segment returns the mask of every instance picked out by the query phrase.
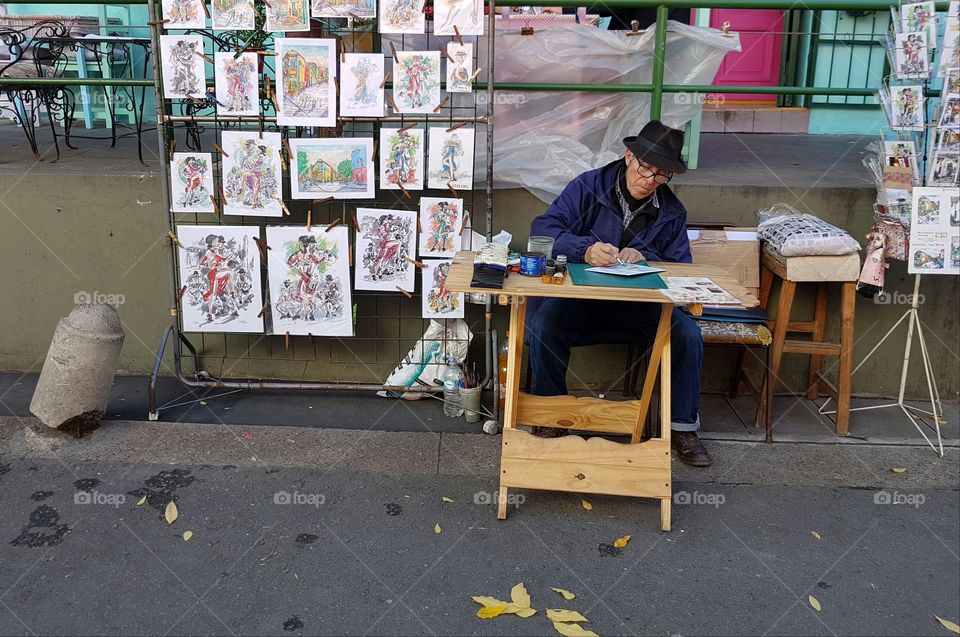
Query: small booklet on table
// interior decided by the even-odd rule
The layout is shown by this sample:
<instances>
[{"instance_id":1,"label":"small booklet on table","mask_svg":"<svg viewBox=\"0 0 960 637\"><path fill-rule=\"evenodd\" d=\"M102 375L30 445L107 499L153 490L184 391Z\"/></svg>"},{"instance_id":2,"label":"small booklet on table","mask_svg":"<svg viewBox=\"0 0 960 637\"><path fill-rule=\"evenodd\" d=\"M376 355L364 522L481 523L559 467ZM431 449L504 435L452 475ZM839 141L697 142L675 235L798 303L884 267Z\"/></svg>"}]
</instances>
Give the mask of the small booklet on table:
<instances>
[{"instance_id":1,"label":"small booklet on table","mask_svg":"<svg viewBox=\"0 0 960 637\"><path fill-rule=\"evenodd\" d=\"M614 266L602 267L598 266L585 269L590 272L620 276L634 276L638 275L656 273L665 271L664 269L650 266L645 263L639 263L625 264L621 263Z\"/></svg>"}]
</instances>

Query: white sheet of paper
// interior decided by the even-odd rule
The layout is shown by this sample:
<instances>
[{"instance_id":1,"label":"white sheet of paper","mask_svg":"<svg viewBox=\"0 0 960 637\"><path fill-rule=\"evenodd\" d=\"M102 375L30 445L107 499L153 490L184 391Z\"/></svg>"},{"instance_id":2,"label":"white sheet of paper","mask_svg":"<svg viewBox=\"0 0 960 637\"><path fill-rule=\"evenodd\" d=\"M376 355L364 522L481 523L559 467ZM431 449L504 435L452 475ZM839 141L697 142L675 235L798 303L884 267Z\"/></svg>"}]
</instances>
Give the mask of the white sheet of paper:
<instances>
[{"instance_id":1,"label":"white sheet of paper","mask_svg":"<svg viewBox=\"0 0 960 637\"><path fill-rule=\"evenodd\" d=\"M162 71L165 97L169 99L184 99L190 96L201 97L205 94L205 62L202 56L203 50L203 37L198 35L160 35Z\"/></svg>"},{"instance_id":2,"label":"white sheet of paper","mask_svg":"<svg viewBox=\"0 0 960 637\"><path fill-rule=\"evenodd\" d=\"M266 20L264 30L270 32L298 32L310 30L310 11L309 0L277 0L265 5Z\"/></svg>"},{"instance_id":3,"label":"white sheet of paper","mask_svg":"<svg viewBox=\"0 0 960 637\"><path fill-rule=\"evenodd\" d=\"M255 12L251 0L212 0L212 28L216 30L255 30Z\"/></svg>"},{"instance_id":4,"label":"white sheet of paper","mask_svg":"<svg viewBox=\"0 0 960 637\"><path fill-rule=\"evenodd\" d=\"M741 241L754 242L758 240L757 231L728 231L725 232L727 240L732 241Z\"/></svg>"},{"instance_id":5,"label":"white sheet of paper","mask_svg":"<svg viewBox=\"0 0 960 637\"><path fill-rule=\"evenodd\" d=\"M268 275L270 294L270 308L274 335L353 336L353 315L349 271L349 250L348 229L342 224L327 231L327 226L313 226L309 232L303 226L270 226L266 228L267 245L271 248L268 252Z\"/></svg>"},{"instance_id":6,"label":"white sheet of paper","mask_svg":"<svg viewBox=\"0 0 960 637\"><path fill-rule=\"evenodd\" d=\"M638 263L634 264L618 264L613 266L601 267L599 266L587 268L586 271L591 272L621 276L635 276L666 271L662 268L659 268Z\"/></svg>"},{"instance_id":7,"label":"white sheet of paper","mask_svg":"<svg viewBox=\"0 0 960 637\"><path fill-rule=\"evenodd\" d=\"M417 232L415 211L362 208L356 208L357 220L360 230L356 235L355 274L355 289L360 290L398 291L397 286L412 293L416 282L416 268L408 259L413 259L416 249Z\"/></svg>"},{"instance_id":8,"label":"white sheet of paper","mask_svg":"<svg viewBox=\"0 0 960 637\"><path fill-rule=\"evenodd\" d=\"M162 14L167 23L163 23L163 28L168 30L179 29L203 29L206 25L206 17L204 9L204 0L162 0Z\"/></svg>"},{"instance_id":9,"label":"white sheet of paper","mask_svg":"<svg viewBox=\"0 0 960 637\"><path fill-rule=\"evenodd\" d=\"M449 184L456 190L473 190L474 137L475 131L473 127L463 127L447 132L447 126L430 126L428 135L429 151L428 189L447 189Z\"/></svg>"},{"instance_id":10,"label":"white sheet of paper","mask_svg":"<svg viewBox=\"0 0 960 637\"><path fill-rule=\"evenodd\" d=\"M710 279L705 277L677 277L663 276L663 280L669 288L660 290L666 297L677 303L685 304L690 303L717 305L741 305L739 300Z\"/></svg>"},{"instance_id":11,"label":"white sheet of paper","mask_svg":"<svg viewBox=\"0 0 960 637\"><path fill-rule=\"evenodd\" d=\"M243 52L235 60L233 52L217 52L215 56L215 80L218 115L260 115L259 92L259 79L257 53Z\"/></svg>"},{"instance_id":12,"label":"white sheet of paper","mask_svg":"<svg viewBox=\"0 0 960 637\"><path fill-rule=\"evenodd\" d=\"M384 56L380 54L361 54L347 53L341 66L340 77L340 116L345 117L384 117L385 111L384 89L380 87L384 77Z\"/></svg>"},{"instance_id":13,"label":"white sheet of paper","mask_svg":"<svg viewBox=\"0 0 960 637\"><path fill-rule=\"evenodd\" d=\"M351 13L361 18L371 18L376 17L376 0L346 0L342 2L335 0L313 0L311 6L311 16L317 18L349 18Z\"/></svg>"},{"instance_id":14,"label":"white sheet of paper","mask_svg":"<svg viewBox=\"0 0 960 637\"><path fill-rule=\"evenodd\" d=\"M222 187L225 197L223 214L275 217L282 217L283 211L279 200L282 196L282 172L279 149L281 142L281 133L265 133L238 131L223 131L221 145L229 156L222 156Z\"/></svg>"},{"instance_id":15,"label":"white sheet of paper","mask_svg":"<svg viewBox=\"0 0 960 637\"><path fill-rule=\"evenodd\" d=\"M455 25L462 35L483 35L485 18L484 13L484 3L478 0L435 0L434 5L434 35L456 35Z\"/></svg>"},{"instance_id":16,"label":"white sheet of paper","mask_svg":"<svg viewBox=\"0 0 960 637\"><path fill-rule=\"evenodd\" d=\"M472 89L468 82L474 71L473 54L473 44L465 42L462 46L455 42L450 42L445 46L448 57L446 64L446 92L454 92L469 93Z\"/></svg>"},{"instance_id":17,"label":"white sheet of paper","mask_svg":"<svg viewBox=\"0 0 960 637\"><path fill-rule=\"evenodd\" d=\"M393 62L393 100L399 113L432 113L441 101L441 76L440 51L397 51L398 62Z\"/></svg>"},{"instance_id":18,"label":"white sheet of paper","mask_svg":"<svg viewBox=\"0 0 960 637\"><path fill-rule=\"evenodd\" d=\"M454 293L447 289L445 282L453 259L429 259L423 261L425 268L421 270L422 286L422 296L421 301L423 318L451 319L464 317L464 295L460 293Z\"/></svg>"},{"instance_id":19,"label":"white sheet of paper","mask_svg":"<svg viewBox=\"0 0 960 637\"><path fill-rule=\"evenodd\" d=\"M371 161L373 150L373 138L306 138L288 140L293 156L290 163L291 195L292 199L321 199L327 197L338 199L356 199L373 198L375 193Z\"/></svg>"},{"instance_id":20,"label":"white sheet of paper","mask_svg":"<svg viewBox=\"0 0 960 637\"><path fill-rule=\"evenodd\" d=\"M451 257L461 248L461 231L465 217L463 209L463 199L448 197L421 197L419 217L420 223L419 248L419 255L424 258Z\"/></svg>"},{"instance_id":21,"label":"white sheet of paper","mask_svg":"<svg viewBox=\"0 0 960 637\"><path fill-rule=\"evenodd\" d=\"M425 32L425 16L423 10L424 0L380 0L380 14L379 29L381 34L421 34Z\"/></svg>"},{"instance_id":22,"label":"white sheet of paper","mask_svg":"<svg viewBox=\"0 0 960 637\"><path fill-rule=\"evenodd\" d=\"M379 147L380 185L381 190L398 190L401 183L406 190L422 190L424 179L424 152L425 130L417 128L404 130L393 128L381 128Z\"/></svg>"},{"instance_id":23,"label":"white sheet of paper","mask_svg":"<svg viewBox=\"0 0 960 637\"><path fill-rule=\"evenodd\" d=\"M209 213L216 212L211 197L214 191L213 178L213 162L211 153L175 152L170 165L171 211L176 212Z\"/></svg>"},{"instance_id":24,"label":"white sheet of paper","mask_svg":"<svg viewBox=\"0 0 960 637\"><path fill-rule=\"evenodd\" d=\"M181 319L184 332L214 332L259 333L264 330L262 317L257 317L263 304L260 280L260 252L253 238L260 236L256 226L180 226L176 227L176 234L181 245L177 247L179 268L180 286L188 286L181 300Z\"/></svg>"},{"instance_id":25,"label":"white sheet of paper","mask_svg":"<svg viewBox=\"0 0 960 637\"><path fill-rule=\"evenodd\" d=\"M276 38L276 62L279 78L276 94L278 110L276 123L287 126L312 126L331 127L336 125L336 92L333 80L337 73L336 60L336 41L332 39L308 38Z\"/></svg>"}]
</instances>

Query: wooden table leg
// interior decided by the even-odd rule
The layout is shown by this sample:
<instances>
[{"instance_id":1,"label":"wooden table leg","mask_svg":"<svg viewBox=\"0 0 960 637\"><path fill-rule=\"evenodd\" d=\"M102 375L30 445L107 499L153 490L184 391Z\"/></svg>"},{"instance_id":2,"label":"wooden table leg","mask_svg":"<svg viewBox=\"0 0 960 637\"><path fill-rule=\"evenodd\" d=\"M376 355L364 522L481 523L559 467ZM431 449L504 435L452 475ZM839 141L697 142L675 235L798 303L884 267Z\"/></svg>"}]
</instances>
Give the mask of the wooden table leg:
<instances>
[{"instance_id":1,"label":"wooden table leg","mask_svg":"<svg viewBox=\"0 0 960 637\"><path fill-rule=\"evenodd\" d=\"M852 378L856 284L852 282L845 282L842 287L841 309L840 352L838 376L836 433L845 436L849 435L850 402L852 387Z\"/></svg>"},{"instance_id":2,"label":"wooden table leg","mask_svg":"<svg viewBox=\"0 0 960 637\"><path fill-rule=\"evenodd\" d=\"M796 286L794 281L782 280L773 332L773 339L770 345L770 367L768 377L771 381L765 380L760 399L765 404L758 411L755 426L759 427L763 425L760 415L764 408L770 408L772 413L772 399L767 406L767 396L774 393L782 357L784 344L787 334ZM771 385L768 390L767 385Z\"/></svg>"},{"instance_id":3,"label":"wooden table leg","mask_svg":"<svg viewBox=\"0 0 960 637\"><path fill-rule=\"evenodd\" d=\"M663 346L660 352L660 410L661 430L660 435L669 445L671 434L671 363L670 320L672 316L672 306L664 305L664 312L662 316L666 316L667 320L662 322L665 331ZM661 499L660 503L661 515L661 530L666 532L671 530L671 516L672 490L670 496ZM672 480L668 471L667 478L668 482Z\"/></svg>"},{"instance_id":4,"label":"wooden table leg","mask_svg":"<svg viewBox=\"0 0 960 637\"><path fill-rule=\"evenodd\" d=\"M826 330L827 296L827 283L818 283L817 290L813 330L811 334L811 341L818 342L823 342ZM822 369L822 356L815 354L810 355L806 397L811 400L817 400L819 391L819 374Z\"/></svg>"},{"instance_id":5,"label":"wooden table leg","mask_svg":"<svg viewBox=\"0 0 960 637\"><path fill-rule=\"evenodd\" d=\"M522 357L525 331L526 299L522 297L512 297L510 311L510 338L508 344L507 369L505 387L505 404L503 416L503 430L516 428L517 403L519 396L520 372L522 364ZM505 519L507 514L507 504L508 488L500 484L498 496L498 519Z\"/></svg>"},{"instance_id":6,"label":"wooden table leg","mask_svg":"<svg viewBox=\"0 0 960 637\"><path fill-rule=\"evenodd\" d=\"M672 317L673 305L663 304L661 308L661 314L651 350L640 398L640 404L634 429L631 439L632 444L640 443L647 415L649 411L658 370L662 369L661 361L664 348L669 345L670 333L670 324ZM661 395L663 392L663 385L661 380Z\"/></svg>"}]
</instances>

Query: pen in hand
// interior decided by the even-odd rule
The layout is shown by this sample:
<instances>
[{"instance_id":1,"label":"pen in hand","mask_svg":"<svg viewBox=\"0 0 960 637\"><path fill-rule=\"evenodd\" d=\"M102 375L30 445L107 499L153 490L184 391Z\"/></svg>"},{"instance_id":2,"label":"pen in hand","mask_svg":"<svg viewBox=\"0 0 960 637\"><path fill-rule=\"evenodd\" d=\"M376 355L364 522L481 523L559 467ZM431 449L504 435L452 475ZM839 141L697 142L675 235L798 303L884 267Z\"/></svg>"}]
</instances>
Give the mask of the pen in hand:
<instances>
[{"instance_id":1,"label":"pen in hand","mask_svg":"<svg viewBox=\"0 0 960 637\"><path fill-rule=\"evenodd\" d=\"M601 243L606 243L591 229L590 231L593 236ZM615 257L618 264L623 265L623 263L619 257L619 255Z\"/></svg>"}]
</instances>

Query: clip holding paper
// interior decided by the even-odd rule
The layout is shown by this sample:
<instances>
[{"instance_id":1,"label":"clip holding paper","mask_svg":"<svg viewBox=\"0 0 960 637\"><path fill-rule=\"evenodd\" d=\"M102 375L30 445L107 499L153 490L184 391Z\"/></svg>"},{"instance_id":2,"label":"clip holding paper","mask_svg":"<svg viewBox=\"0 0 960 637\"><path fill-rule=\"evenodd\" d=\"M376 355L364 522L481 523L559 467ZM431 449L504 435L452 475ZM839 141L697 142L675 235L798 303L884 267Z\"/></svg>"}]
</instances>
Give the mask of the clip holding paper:
<instances>
[{"instance_id":1,"label":"clip holding paper","mask_svg":"<svg viewBox=\"0 0 960 637\"><path fill-rule=\"evenodd\" d=\"M218 203L215 197L212 194L208 196L214 208L214 210L218 217L221 216L221 211Z\"/></svg>"},{"instance_id":2,"label":"clip holding paper","mask_svg":"<svg viewBox=\"0 0 960 637\"><path fill-rule=\"evenodd\" d=\"M395 112L399 112L399 109L396 104L391 94L387 94L386 97L394 111Z\"/></svg>"},{"instance_id":3,"label":"clip holding paper","mask_svg":"<svg viewBox=\"0 0 960 637\"><path fill-rule=\"evenodd\" d=\"M477 78L479 76L483 69L478 67L467 81L468 86L473 84L473 83Z\"/></svg>"},{"instance_id":4,"label":"clip holding paper","mask_svg":"<svg viewBox=\"0 0 960 637\"><path fill-rule=\"evenodd\" d=\"M405 260L410 263L417 267L417 268L424 269L427 267L424 263L416 260L409 257L405 257Z\"/></svg>"},{"instance_id":5,"label":"clip holding paper","mask_svg":"<svg viewBox=\"0 0 960 637\"><path fill-rule=\"evenodd\" d=\"M353 216L353 224L355 231L355 232L359 233L360 231L360 227L356 213L354 213Z\"/></svg>"},{"instance_id":6,"label":"clip holding paper","mask_svg":"<svg viewBox=\"0 0 960 637\"><path fill-rule=\"evenodd\" d=\"M285 215L290 216L291 214L289 210L282 199L283 198L277 197L276 200L278 202L282 209Z\"/></svg>"},{"instance_id":7,"label":"clip holding paper","mask_svg":"<svg viewBox=\"0 0 960 637\"><path fill-rule=\"evenodd\" d=\"M397 185L398 187L401 191L404 197L408 199L412 198L410 194L403 185L398 178Z\"/></svg>"},{"instance_id":8,"label":"clip holding paper","mask_svg":"<svg viewBox=\"0 0 960 637\"><path fill-rule=\"evenodd\" d=\"M338 217L335 219L329 224L325 230L325 234L329 232L334 228L341 223L341 219L342 218Z\"/></svg>"},{"instance_id":9,"label":"clip holding paper","mask_svg":"<svg viewBox=\"0 0 960 637\"><path fill-rule=\"evenodd\" d=\"M445 106L449 99L449 95L446 95L432 112L437 113Z\"/></svg>"},{"instance_id":10,"label":"clip holding paper","mask_svg":"<svg viewBox=\"0 0 960 637\"><path fill-rule=\"evenodd\" d=\"M454 61L447 51L445 46L442 46L438 48L442 54L447 60L448 62L453 63L454 63Z\"/></svg>"},{"instance_id":11,"label":"clip holding paper","mask_svg":"<svg viewBox=\"0 0 960 637\"><path fill-rule=\"evenodd\" d=\"M218 151L221 155L225 157L229 157L229 155L220 145L215 142L212 145L214 149Z\"/></svg>"},{"instance_id":12,"label":"clip holding paper","mask_svg":"<svg viewBox=\"0 0 960 637\"><path fill-rule=\"evenodd\" d=\"M200 57L204 59L207 63L214 64L213 60L212 60L207 56L203 53L199 51L196 51L195 54Z\"/></svg>"},{"instance_id":13,"label":"clip holding paper","mask_svg":"<svg viewBox=\"0 0 960 637\"><path fill-rule=\"evenodd\" d=\"M392 55L395 63L399 64L399 60L396 48L393 42L390 42L390 46L392 51Z\"/></svg>"},{"instance_id":14,"label":"clip holding paper","mask_svg":"<svg viewBox=\"0 0 960 637\"><path fill-rule=\"evenodd\" d=\"M463 220L459 234L462 237L467 227L468 222L471 221L469 213L465 210Z\"/></svg>"},{"instance_id":15,"label":"clip holding paper","mask_svg":"<svg viewBox=\"0 0 960 637\"><path fill-rule=\"evenodd\" d=\"M447 182L447 186L454 198L459 198L459 196L456 190L453 186L453 182Z\"/></svg>"},{"instance_id":16,"label":"clip holding paper","mask_svg":"<svg viewBox=\"0 0 960 637\"><path fill-rule=\"evenodd\" d=\"M257 246L261 254L263 259L267 259L267 251L273 249L258 237L253 237L253 240Z\"/></svg>"},{"instance_id":17,"label":"clip holding paper","mask_svg":"<svg viewBox=\"0 0 960 637\"><path fill-rule=\"evenodd\" d=\"M306 229L308 233L310 233L312 229L312 205L309 209L308 207L307 216Z\"/></svg>"},{"instance_id":18,"label":"clip holding paper","mask_svg":"<svg viewBox=\"0 0 960 637\"><path fill-rule=\"evenodd\" d=\"M390 79L392 75L392 71L388 71L384 76L384 77L380 84L379 88L382 89L385 87L386 82Z\"/></svg>"},{"instance_id":19,"label":"clip holding paper","mask_svg":"<svg viewBox=\"0 0 960 637\"><path fill-rule=\"evenodd\" d=\"M457 25L453 24L454 28L455 36L460 46L463 46L464 44L461 34Z\"/></svg>"},{"instance_id":20,"label":"clip holding paper","mask_svg":"<svg viewBox=\"0 0 960 637\"><path fill-rule=\"evenodd\" d=\"M408 299L412 299L412 294L404 289L398 285L396 286L395 286L398 291L405 295Z\"/></svg>"},{"instance_id":21,"label":"clip holding paper","mask_svg":"<svg viewBox=\"0 0 960 637\"><path fill-rule=\"evenodd\" d=\"M449 133L454 131L455 130L464 126L465 126L466 122L460 122L447 128L445 132Z\"/></svg>"},{"instance_id":22,"label":"clip holding paper","mask_svg":"<svg viewBox=\"0 0 960 637\"><path fill-rule=\"evenodd\" d=\"M167 235L171 240L174 244L183 249L184 247L172 230L168 230Z\"/></svg>"},{"instance_id":23,"label":"clip holding paper","mask_svg":"<svg viewBox=\"0 0 960 637\"><path fill-rule=\"evenodd\" d=\"M265 313L269 306L269 302L266 302L262 307L259 312L258 311L257 318L258 318L262 317Z\"/></svg>"},{"instance_id":24,"label":"clip holding paper","mask_svg":"<svg viewBox=\"0 0 960 637\"><path fill-rule=\"evenodd\" d=\"M176 299L178 304L181 301L184 295L188 288L188 286L187 285L183 285L179 291Z\"/></svg>"},{"instance_id":25,"label":"clip holding paper","mask_svg":"<svg viewBox=\"0 0 960 637\"><path fill-rule=\"evenodd\" d=\"M285 344L285 350L289 351L290 347L290 334L288 330L285 334L284 342Z\"/></svg>"},{"instance_id":26,"label":"clip holding paper","mask_svg":"<svg viewBox=\"0 0 960 637\"><path fill-rule=\"evenodd\" d=\"M170 140L169 159L172 163L176 147L176 139L174 138Z\"/></svg>"},{"instance_id":27,"label":"clip holding paper","mask_svg":"<svg viewBox=\"0 0 960 637\"><path fill-rule=\"evenodd\" d=\"M417 126L417 122L414 122L406 125L398 130L398 134L404 132L413 128Z\"/></svg>"}]
</instances>

